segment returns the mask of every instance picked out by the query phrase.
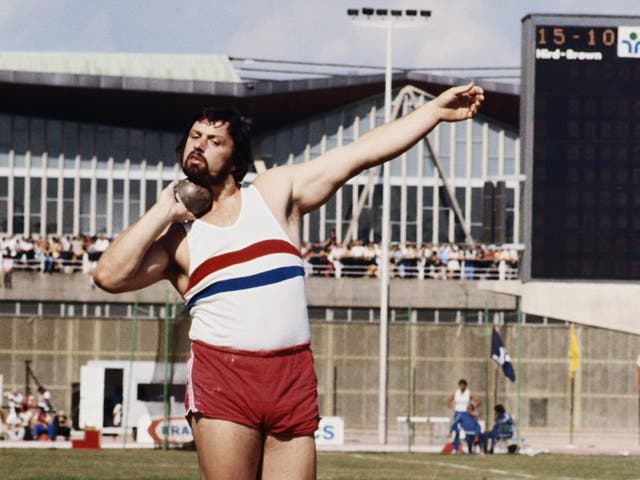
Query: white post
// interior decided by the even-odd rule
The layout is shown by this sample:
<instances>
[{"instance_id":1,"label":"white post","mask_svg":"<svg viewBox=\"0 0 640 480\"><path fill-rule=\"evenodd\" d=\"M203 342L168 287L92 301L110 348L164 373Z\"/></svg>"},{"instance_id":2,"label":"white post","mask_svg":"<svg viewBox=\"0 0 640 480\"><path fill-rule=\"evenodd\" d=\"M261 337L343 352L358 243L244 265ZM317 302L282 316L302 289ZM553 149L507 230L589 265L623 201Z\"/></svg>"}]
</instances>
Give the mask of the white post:
<instances>
[{"instance_id":1,"label":"white post","mask_svg":"<svg viewBox=\"0 0 640 480\"><path fill-rule=\"evenodd\" d=\"M390 165L387 161L383 166L382 224L380 279L380 315L379 358L379 403L378 428L379 444L386 444L387 434L387 374L388 352L388 321L389 299L389 282L390 278L389 265L390 230ZM386 45L385 83L385 92L384 115L385 123L389 122L391 111L392 69L392 27L390 16L387 20Z\"/></svg>"},{"instance_id":2,"label":"white post","mask_svg":"<svg viewBox=\"0 0 640 480\"><path fill-rule=\"evenodd\" d=\"M380 316L379 359L379 395L378 428L379 444L387 444L387 385L388 341L389 287L390 276L389 265L390 227L390 166L387 161L383 166L383 185L381 239L381 253L379 269L380 275ZM425 10L406 10L405 14L408 22L402 21L403 11L395 10L363 8L362 13L366 18L364 22L358 21L360 10L350 9L347 12L358 25L386 28L385 96L384 111L385 124L391 120L392 104L392 31L394 27L410 28L421 26L421 22L415 22L417 18L428 19L432 12ZM372 18L373 13L380 18L376 20Z\"/></svg>"}]
</instances>

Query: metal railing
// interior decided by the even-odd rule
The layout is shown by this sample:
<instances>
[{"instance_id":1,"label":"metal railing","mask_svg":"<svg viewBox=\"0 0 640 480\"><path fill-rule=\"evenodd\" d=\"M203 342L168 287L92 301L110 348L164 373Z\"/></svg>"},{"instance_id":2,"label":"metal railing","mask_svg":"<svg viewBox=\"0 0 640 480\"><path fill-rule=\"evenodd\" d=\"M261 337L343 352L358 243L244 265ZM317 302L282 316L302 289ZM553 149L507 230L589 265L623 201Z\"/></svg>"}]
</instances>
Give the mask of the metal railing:
<instances>
[{"instance_id":1,"label":"metal railing","mask_svg":"<svg viewBox=\"0 0 640 480\"><path fill-rule=\"evenodd\" d=\"M402 278L452 280L519 280L519 271L518 267L503 260L497 262L480 260L466 260L459 262L459 268L450 268L446 265L425 264L426 262L401 262L391 265L390 274L391 278ZM317 259L305 260L305 276L329 277L334 278L379 278L379 272L376 262L362 259L352 260L347 262L337 261L328 261Z\"/></svg>"}]
</instances>

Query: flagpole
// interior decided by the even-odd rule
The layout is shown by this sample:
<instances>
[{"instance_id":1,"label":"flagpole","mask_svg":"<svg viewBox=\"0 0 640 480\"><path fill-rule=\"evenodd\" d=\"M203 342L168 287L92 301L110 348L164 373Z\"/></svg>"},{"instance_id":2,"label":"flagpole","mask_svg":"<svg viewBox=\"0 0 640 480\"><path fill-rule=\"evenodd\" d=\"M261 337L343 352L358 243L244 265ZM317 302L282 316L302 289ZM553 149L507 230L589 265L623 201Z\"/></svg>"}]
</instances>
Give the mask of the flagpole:
<instances>
[{"instance_id":1,"label":"flagpole","mask_svg":"<svg viewBox=\"0 0 640 480\"><path fill-rule=\"evenodd\" d=\"M573 446L574 426L574 403L575 381L575 377L571 377L570 382L570 401L569 424L569 444Z\"/></svg>"},{"instance_id":2,"label":"flagpole","mask_svg":"<svg viewBox=\"0 0 640 480\"><path fill-rule=\"evenodd\" d=\"M575 326L571 322L569 332L569 351L570 365L569 369L570 381L570 394L569 417L569 440L570 444L573 444L574 433L575 389L575 373L578 367L579 357L579 353L576 334L575 331Z\"/></svg>"},{"instance_id":3,"label":"flagpole","mask_svg":"<svg viewBox=\"0 0 640 480\"><path fill-rule=\"evenodd\" d=\"M516 403L516 437L520 439L520 393L521 365L521 347L522 321L521 300L521 296L516 296L517 320L517 362Z\"/></svg>"},{"instance_id":4,"label":"flagpole","mask_svg":"<svg viewBox=\"0 0 640 480\"><path fill-rule=\"evenodd\" d=\"M637 377L638 399L638 433L639 437L638 440L640 445L640 353L637 358L636 367L637 365Z\"/></svg>"},{"instance_id":5,"label":"flagpole","mask_svg":"<svg viewBox=\"0 0 640 480\"><path fill-rule=\"evenodd\" d=\"M485 354L486 364L485 374L486 379L485 398L485 418L488 423L489 420L489 401L490 393L489 395L490 385L490 372L491 354L491 350L489 330L489 315L488 308L485 303L484 317L485 333L486 356Z\"/></svg>"}]
</instances>

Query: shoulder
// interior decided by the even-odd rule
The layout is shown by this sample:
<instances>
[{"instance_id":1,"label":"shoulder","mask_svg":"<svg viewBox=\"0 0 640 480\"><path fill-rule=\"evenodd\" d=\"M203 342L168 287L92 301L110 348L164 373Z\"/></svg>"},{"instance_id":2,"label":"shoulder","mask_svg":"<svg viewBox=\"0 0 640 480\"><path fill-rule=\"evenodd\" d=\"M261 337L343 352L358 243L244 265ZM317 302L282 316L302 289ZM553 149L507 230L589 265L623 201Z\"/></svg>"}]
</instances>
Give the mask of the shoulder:
<instances>
[{"instance_id":1,"label":"shoulder","mask_svg":"<svg viewBox=\"0 0 640 480\"><path fill-rule=\"evenodd\" d=\"M292 180L295 173L294 166L282 166L272 168L258 175L254 180L252 184L258 191L274 213L279 212L287 212L290 206L292 195Z\"/></svg>"}]
</instances>

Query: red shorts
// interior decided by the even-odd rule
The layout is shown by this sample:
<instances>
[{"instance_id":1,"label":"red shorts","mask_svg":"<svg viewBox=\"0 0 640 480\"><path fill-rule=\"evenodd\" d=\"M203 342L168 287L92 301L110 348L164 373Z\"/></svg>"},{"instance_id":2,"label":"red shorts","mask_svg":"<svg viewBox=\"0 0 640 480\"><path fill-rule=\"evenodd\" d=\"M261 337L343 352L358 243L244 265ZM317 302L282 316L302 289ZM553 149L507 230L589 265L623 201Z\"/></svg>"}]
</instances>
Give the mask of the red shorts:
<instances>
[{"instance_id":1,"label":"red shorts","mask_svg":"<svg viewBox=\"0 0 640 480\"><path fill-rule=\"evenodd\" d=\"M317 390L317 380L313 364L313 357L309 344L271 352L248 352L212 346L195 341L192 345L188 363L188 379L185 400L187 415L199 413L208 418L227 420L258 429L268 434L294 436L304 436L312 434L317 430L319 421Z\"/></svg>"}]
</instances>

